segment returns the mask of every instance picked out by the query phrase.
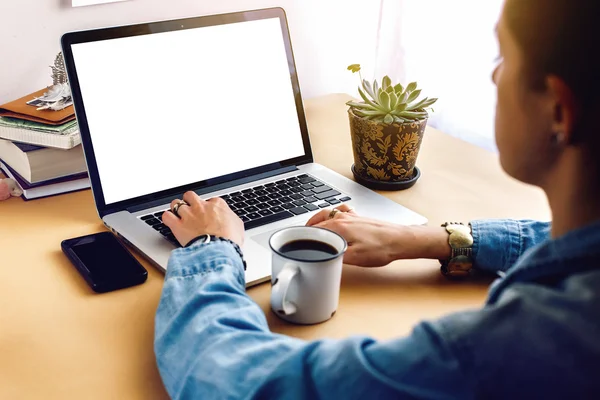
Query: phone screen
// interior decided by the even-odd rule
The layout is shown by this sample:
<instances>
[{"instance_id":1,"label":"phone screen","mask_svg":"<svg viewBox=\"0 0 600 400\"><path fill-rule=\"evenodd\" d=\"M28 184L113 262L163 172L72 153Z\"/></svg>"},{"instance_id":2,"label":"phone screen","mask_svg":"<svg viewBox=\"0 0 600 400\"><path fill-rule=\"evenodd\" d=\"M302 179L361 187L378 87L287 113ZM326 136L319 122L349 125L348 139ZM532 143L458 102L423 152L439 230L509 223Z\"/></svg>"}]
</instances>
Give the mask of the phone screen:
<instances>
[{"instance_id":1,"label":"phone screen","mask_svg":"<svg viewBox=\"0 0 600 400\"><path fill-rule=\"evenodd\" d=\"M139 277L148 273L145 269L120 243L111 233L106 232L77 239L70 240L68 245L69 249L76 257L89 274L89 277L95 285L106 286L104 285L113 286L125 287L135 283Z\"/></svg>"}]
</instances>

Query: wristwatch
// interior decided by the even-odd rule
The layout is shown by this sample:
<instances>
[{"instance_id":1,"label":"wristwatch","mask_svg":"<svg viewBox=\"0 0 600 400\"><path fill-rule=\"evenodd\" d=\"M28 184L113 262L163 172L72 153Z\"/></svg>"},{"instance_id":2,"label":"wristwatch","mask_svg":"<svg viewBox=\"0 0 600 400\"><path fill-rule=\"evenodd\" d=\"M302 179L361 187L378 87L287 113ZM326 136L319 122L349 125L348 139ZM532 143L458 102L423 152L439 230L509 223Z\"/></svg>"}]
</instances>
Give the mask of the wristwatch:
<instances>
[{"instance_id":1,"label":"wristwatch","mask_svg":"<svg viewBox=\"0 0 600 400\"><path fill-rule=\"evenodd\" d=\"M228 239L223 238L212 235L204 234L193 239L184 246L186 249L192 245L198 243L207 244L211 242L216 242L220 241L225 242L232 244L234 248L240 257L242 261L244 268L245 272L247 268L247 264L244 258L243 253L239 246L234 242Z\"/></svg>"},{"instance_id":2,"label":"wristwatch","mask_svg":"<svg viewBox=\"0 0 600 400\"><path fill-rule=\"evenodd\" d=\"M474 242L470 225L466 225L461 223L452 222L448 222L441 225L443 226L449 234L449 244L452 250L450 260L440 260L441 266L441 271L444 276L452 278L463 278L469 276L473 268L473 249L472 247Z\"/></svg>"}]
</instances>

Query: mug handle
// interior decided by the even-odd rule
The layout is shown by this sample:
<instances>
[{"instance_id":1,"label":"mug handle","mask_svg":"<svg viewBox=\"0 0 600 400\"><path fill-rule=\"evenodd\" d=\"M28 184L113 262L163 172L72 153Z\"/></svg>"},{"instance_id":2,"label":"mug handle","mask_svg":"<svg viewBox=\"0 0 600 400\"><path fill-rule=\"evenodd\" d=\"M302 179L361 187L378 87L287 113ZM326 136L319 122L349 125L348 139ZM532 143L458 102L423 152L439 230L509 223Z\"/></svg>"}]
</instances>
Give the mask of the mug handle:
<instances>
[{"instance_id":1,"label":"mug handle","mask_svg":"<svg viewBox=\"0 0 600 400\"><path fill-rule=\"evenodd\" d=\"M286 300L288 289L292 281L300 272L299 267L288 262L282 269L275 279L275 284L272 286L271 303L272 308L278 313L282 313L285 315L291 315L297 312L297 306L292 302Z\"/></svg>"}]
</instances>

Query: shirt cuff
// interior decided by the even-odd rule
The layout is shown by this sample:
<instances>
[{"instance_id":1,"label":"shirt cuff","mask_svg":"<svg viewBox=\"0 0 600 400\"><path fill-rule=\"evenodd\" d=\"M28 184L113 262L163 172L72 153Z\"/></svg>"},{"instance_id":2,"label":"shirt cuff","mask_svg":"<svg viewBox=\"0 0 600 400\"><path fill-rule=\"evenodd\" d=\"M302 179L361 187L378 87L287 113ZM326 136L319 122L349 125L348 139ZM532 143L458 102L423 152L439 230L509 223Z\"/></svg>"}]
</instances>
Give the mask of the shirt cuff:
<instances>
[{"instance_id":1,"label":"shirt cuff","mask_svg":"<svg viewBox=\"0 0 600 400\"><path fill-rule=\"evenodd\" d=\"M173 251L169 260L166 273L166 279L177 277L182 277L213 273L218 272L223 273L225 269L230 270L245 284L245 280L244 265L242 259L232 243L218 240L207 243L195 243L189 247L183 248L179 248Z\"/></svg>"},{"instance_id":2,"label":"shirt cuff","mask_svg":"<svg viewBox=\"0 0 600 400\"><path fill-rule=\"evenodd\" d=\"M500 220L483 220L471 222L472 232L474 241L473 246L473 254L474 266L479 269L492 272L507 271L517 260L521 254L521 233L519 222L515 220L504 219Z\"/></svg>"}]
</instances>

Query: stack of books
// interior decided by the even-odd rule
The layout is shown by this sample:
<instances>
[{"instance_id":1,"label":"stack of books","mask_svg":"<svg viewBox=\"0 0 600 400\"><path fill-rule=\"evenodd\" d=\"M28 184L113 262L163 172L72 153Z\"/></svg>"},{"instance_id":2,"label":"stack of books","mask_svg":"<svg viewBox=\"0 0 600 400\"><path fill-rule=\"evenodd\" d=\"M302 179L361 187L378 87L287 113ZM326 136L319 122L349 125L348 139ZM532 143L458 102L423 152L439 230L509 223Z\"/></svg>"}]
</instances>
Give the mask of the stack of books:
<instances>
[{"instance_id":1,"label":"stack of books","mask_svg":"<svg viewBox=\"0 0 600 400\"><path fill-rule=\"evenodd\" d=\"M81 139L72 104L61 111L45 110L38 110L33 100L43 95L46 90L42 90L1 106L0 107L0 169L9 177L14 179L23 189L23 199L28 200L90 188L90 183L81 144Z\"/></svg>"}]
</instances>

